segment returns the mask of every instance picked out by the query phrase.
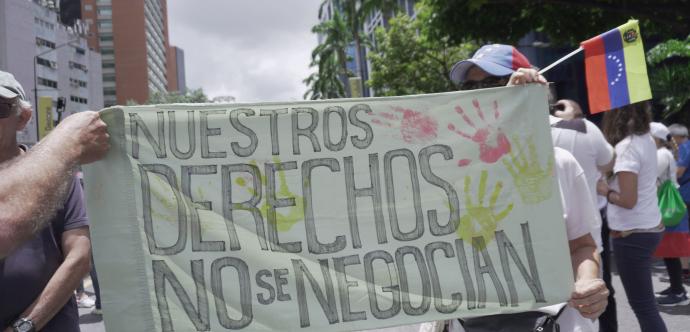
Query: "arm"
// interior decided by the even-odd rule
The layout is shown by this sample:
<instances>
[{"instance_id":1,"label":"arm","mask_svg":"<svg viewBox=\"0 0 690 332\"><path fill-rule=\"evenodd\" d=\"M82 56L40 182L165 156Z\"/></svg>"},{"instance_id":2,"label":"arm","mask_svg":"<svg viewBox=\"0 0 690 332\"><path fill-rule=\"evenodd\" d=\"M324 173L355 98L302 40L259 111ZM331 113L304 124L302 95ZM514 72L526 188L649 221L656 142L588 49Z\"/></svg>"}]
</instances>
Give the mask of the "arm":
<instances>
[{"instance_id":1,"label":"arm","mask_svg":"<svg viewBox=\"0 0 690 332\"><path fill-rule=\"evenodd\" d=\"M570 305L579 311L582 316L586 318L595 319L604 311L607 305L607 299L609 292L603 280L599 278L600 262L600 257L597 252L596 245L590 234L587 234L578 238L569 241L570 252L575 280L574 290L571 295Z\"/></svg>"},{"instance_id":2,"label":"arm","mask_svg":"<svg viewBox=\"0 0 690 332\"><path fill-rule=\"evenodd\" d=\"M80 112L68 117L28 153L7 163L0 168L0 258L4 257L45 225L54 214L61 203L72 175L73 169L77 164L84 164L103 158L109 147L106 126L100 119L97 112Z\"/></svg>"},{"instance_id":3,"label":"arm","mask_svg":"<svg viewBox=\"0 0 690 332\"><path fill-rule=\"evenodd\" d=\"M39 331L47 324L68 301L84 276L90 271L91 267L90 251L91 247L88 227L82 227L66 231L62 234L62 248L65 255L65 260L59 267L37 299L24 311L20 317L27 317L33 320L37 331Z\"/></svg>"},{"instance_id":4,"label":"arm","mask_svg":"<svg viewBox=\"0 0 690 332\"><path fill-rule=\"evenodd\" d=\"M677 145L678 150L677 155L678 155L676 175L679 180L682 177L690 164L690 156L687 150L687 145L685 143Z\"/></svg>"},{"instance_id":5,"label":"arm","mask_svg":"<svg viewBox=\"0 0 690 332\"><path fill-rule=\"evenodd\" d=\"M682 166L678 166L676 172L677 178L681 178L685 172L687 168Z\"/></svg>"},{"instance_id":6,"label":"arm","mask_svg":"<svg viewBox=\"0 0 690 332\"><path fill-rule=\"evenodd\" d=\"M598 194L607 197L608 202L615 205L628 209L632 209L637 204L638 194L638 175L632 172L623 171L617 173L620 192L612 191L606 183L602 180L599 181L597 185L597 190Z\"/></svg>"},{"instance_id":7,"label":"arm","mask_svg":"<svg viewBox=\"0 0 690 332\"><path fill-rule=\"evenodd\" d=\"M589 136L592 147L595 152L595 158L597 166L600 172L606 174L613 171L616 159L614 148L610 145L599 128L588 120L585 120L588 132L592 132Z\"/></svg>"}]
</instances>

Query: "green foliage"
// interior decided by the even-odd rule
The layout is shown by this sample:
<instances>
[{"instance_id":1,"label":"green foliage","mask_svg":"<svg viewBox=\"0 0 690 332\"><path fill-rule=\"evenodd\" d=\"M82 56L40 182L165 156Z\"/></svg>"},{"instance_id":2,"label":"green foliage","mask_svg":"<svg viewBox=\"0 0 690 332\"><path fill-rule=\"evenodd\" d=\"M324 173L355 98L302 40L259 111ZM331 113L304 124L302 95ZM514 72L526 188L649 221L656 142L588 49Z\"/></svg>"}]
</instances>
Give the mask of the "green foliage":
<instances>
[{"instance_id":1,"label":"green foliage","mask_svg":"<svg viewBox=\"0 0 690 332\"><path fill-rule=\"evenodd\" d=\"M656 65L662 62L671 58L676 57L690 58L690 36L685 40L681 40L671 39L657 45L651 49L647 53L647 62L651 65Z\"/></svg>"},{"instance_id":2,"label":"green foliage","mask_svg":"<svg viewBox=\"0 0 690 332\"><path fill-rule=\"evenodd\" d=\"M423 18L431 14L425 6L417 6L417 21L401 13L389 21L389 31L380 28L375 31L376 47L369 55L372 66L372 74L368 83L374 90L377 95L393 96L451 91L457 89L449 77L450 70L455 62L461 59L469 58L477 46L472 43L463 43L457 46L450 45L447 38L439 40L429 38L423 24Z\"/></svg>"},{"instance_id":3,"label":"green foliage","mask_svg":"<svg viewBox=\"0 0 690 332\"><path fill-rule=\"evenodd\" d=\"M147 104L162 104L185 103L206 103L210 101L203 91L200 87L199 89L189 90L184 94L180 94L179 92L155 92L150 95Z\"/></svg>"},{"instance_id":4,"label":"green foliage","mask_svg":"<svg viewBox=\"0 0 690 332\"><path fill-rule=\"evenodd\" d=\"M586 1L578 0L548 1L534 0L511 1L497 0L423 0L435 14L428 17L426 23L436 38L447 36L451 41L460 42L468 38L484 42L495 42L513 44L531 30L546 33L552 42L558 44L576 45L583 41L623 24L631 17L639 19L643 36L648 37L654 36L663 39L684 37L690 29L690 11L688 11L688 1L669 0L643 1L592 0Z\"/></svg>"},{"instance_id":5,"label":"green foliage","mask_svg":"<svg viewBox=\"0 0 690 332\"><path fill-rule=\"evenodd\" d=\"M322 99L339 98L347 96L346 86L343 82L347 77L352 75L347 69L347 63L348 59L346 51L348 46L352 40L352 33L347 25L344 17L336 10L330 20L322 22L312 28L312 32L323 36L323 42L316 47L312 52L312 56L311 67L317 67L317 72L312 74L303 81L309 87L304 96L305 99Z\"/></svg>"},{"instance_id":6,"label":"green foliage","mask_svg":"<svg viewBox=\"0 0 690 332\"><path fill-rule=\"evenodd\" d=\"M368 44L368 40L361 33L362 25L368 15L380 8L385 14L397 10L397 0L323 0L319 10L319 18L323 15L326 7L329 3L335 8L331 20L322 22L314 27L311 32L321 34L324 38L323 43L316 47L312 53L311 67L317 67L317 72L313 73L303 81L309 88L304 95L304 99L322 99L339 98L351 96L350 87L348 83L348 77L357 76L361 77L363 73L347 71L347 62L353 60L347 54L347 48L352 44L356 50L360 50L363 44ZM355 51L355 63L359 64L359 51Z\"/></svg>"},{"instance_id":7,"label":"green foliage","mask_svg":"<svg viewBox=\"0 0 690 332\"><path fill-rule=\"evenodd\" d=\"M647 52L647 61L651 66L649 72L649 77L653 95L664 107L663 117L668 118L690 107L690 36L684 40L678 40L672 39L659 44Z\"/></svg>"}]
</instances>

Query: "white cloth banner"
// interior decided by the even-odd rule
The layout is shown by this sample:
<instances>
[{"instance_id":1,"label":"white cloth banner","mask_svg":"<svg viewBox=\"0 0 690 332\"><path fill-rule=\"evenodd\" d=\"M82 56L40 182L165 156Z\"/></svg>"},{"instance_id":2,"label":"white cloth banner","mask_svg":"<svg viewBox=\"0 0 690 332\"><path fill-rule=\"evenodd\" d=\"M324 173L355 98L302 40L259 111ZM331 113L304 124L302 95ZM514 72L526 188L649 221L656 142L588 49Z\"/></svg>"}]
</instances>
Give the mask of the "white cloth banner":
<instances>
[{"instance_id":1,"label":"white cloth banner","mask_svg":"<svg viewBox=\"0 0 690 332\"><path fill-rule=\"evenodd\" d=\"M370 329L454 318L530 310L567 300L573 283L568 248L555 174L544 86L522 86L474 91L390 98L351 99L286 103L178 105L115 107L102 111L114 144L106 159L85 168L85 179L96 263L100 278L106 327L110 331L213 331L236 330L267 331L337 331Z\"/></svg>"}]
</instances>

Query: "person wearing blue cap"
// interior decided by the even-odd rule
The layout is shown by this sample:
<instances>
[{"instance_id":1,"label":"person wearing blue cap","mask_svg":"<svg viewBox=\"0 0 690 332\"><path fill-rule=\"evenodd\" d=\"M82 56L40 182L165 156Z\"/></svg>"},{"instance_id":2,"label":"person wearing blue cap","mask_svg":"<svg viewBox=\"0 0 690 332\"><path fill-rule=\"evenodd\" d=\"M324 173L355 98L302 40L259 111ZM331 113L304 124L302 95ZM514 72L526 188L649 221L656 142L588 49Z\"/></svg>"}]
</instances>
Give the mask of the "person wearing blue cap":
<instances>
[{"instance_id":1,"label":"person wearing blue cap","mask_svg":"<svg viewBox=\"0 0 690 332\"><path fill-rule=\"evenodd\" d=\"M538 83L547 84L546 80L534 69L526 57L513 46L500 44L483 45L471 58L457 62L451 69L450 74L450 79L462 90L467 90L533 83Z\"/></svg>"},{"instance_id":2,"label":"person wearing blue cap","mask_svg":"<svg viewBox=\"0 0 690 332\"><path fill-rule=\"evenodd\" d=\"M575 281L570 301L557 319L561 331L581 331L596 332L597 328L593 321L606 309L609 292L605 283L600 277L600 258L593 235L592 220L597 220L598 214L594 201L590 196L590 189L582 167L569 151L554 146L555 165L561 197ZM481 47L470 59L457 62L451 69L450 78L462 90L468 90L525 84L530 83L546 84L547 80L534 69L525 56L511 45L492 44Z\"/></svg>"}]
</instances>

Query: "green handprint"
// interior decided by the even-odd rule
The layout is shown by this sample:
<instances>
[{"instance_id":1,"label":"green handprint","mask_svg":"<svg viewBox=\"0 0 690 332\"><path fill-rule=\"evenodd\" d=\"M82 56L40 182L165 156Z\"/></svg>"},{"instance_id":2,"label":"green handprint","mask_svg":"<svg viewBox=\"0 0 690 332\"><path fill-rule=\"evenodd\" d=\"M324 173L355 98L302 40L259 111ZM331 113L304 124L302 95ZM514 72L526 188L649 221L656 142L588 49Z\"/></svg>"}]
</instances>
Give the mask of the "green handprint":
<instances>
[{"instance_id":1,"label":"green handprint","mask_svg":"<svg viewBox=\"0 0 690 332\"><path fill-rule=\"evenodd\" d=\"M513 143L516 148L510 151L511 163L504 157L503 162L512 177L523 203L533 205L544 201L552 196L552 182L549 180L553 172L554 162L553 158L550 158L547 163L546 169L542 169L536 150L533 136L531 134L526 141L528 149L529 157L525 154L517 136L513 136ZM513 153L516 149L519 153L517 156Z\"/></svg>"},{"instance_id":2,"label":"green handprint","mask_svg":"<svg viewBox=\"0 0 690 332\"><path fill-rule=\"evenodd\" d=\"M278 171L278 178L280 183L277 194L278 197L295 197L295 206L282 209L280 210L288 210L288 214L283 214L276 210L276 229L280 232L284 232L288 231L297 223L304 220L304 204L302 196L292 193L287 185L286 176L284 171ZM237 185L246 189L252 196L256 193L253 188L247 186L247 180L239 176L235 181ZM263 218L267 220L267 212L269 207L266 200L263 198L263 203L259 208ZM261 174L260 176L262 185L266 188L267 179L265 175ZM273 159L274 163L280 163L280 159L274 157ZM250 164L257 166L257 162L253 159Z\"/></svg>"},{"instance_id":3,"label":"green handprint","mask_svg":"<svg viewBox=\"0 0 690 332\"><path fill-rule=\"evenodd\" d=\"M484 246L494 239L495 235L495 231L499 222L509 214L513 207L512 202L500 212L496 213L496 205L503 186L502 182L498 181L495 186L491 195L487 206L484 205L484 199L486 195L486 187L488 172L484 169L481 173L476 204L472 202L471 193L471 176L465 176L464 182L465 206L467 213L460 218L460 222L457 231L458 236L463 239L466 243L473 243L472 238L479 236L484 237ZM479 225L479 229L476 229L475 224Z\"/></svg>"}]
</instances>

